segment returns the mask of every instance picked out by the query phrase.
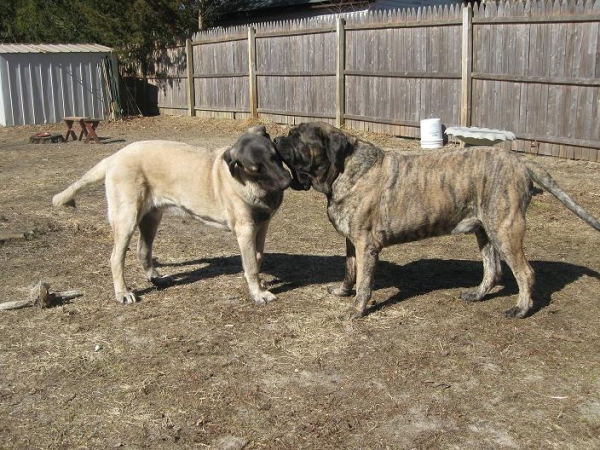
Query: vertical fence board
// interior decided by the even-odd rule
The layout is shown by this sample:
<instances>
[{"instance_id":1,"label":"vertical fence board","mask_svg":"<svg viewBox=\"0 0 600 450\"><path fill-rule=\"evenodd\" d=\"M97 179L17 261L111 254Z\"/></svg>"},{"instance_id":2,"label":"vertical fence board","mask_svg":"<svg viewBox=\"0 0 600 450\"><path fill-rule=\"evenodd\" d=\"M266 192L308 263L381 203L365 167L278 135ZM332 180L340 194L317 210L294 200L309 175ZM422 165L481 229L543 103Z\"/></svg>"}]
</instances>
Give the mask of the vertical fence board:
<instances>
[{"instance_id":1,"label":"vertical fence board","mask_svg":"<svg viewBox=\"0 0 600 450\"><path fill-rule=\"evenodd\" d=\"M193 53L193 49L191 41L189 38L186 42L186 62L187 102L188 114L191 116L195 116L195 90L194 70Z\"/></svg>"},{"instance_id":2,"label":"vertical fence board","mask_svg":"<svg viewBox=\"0 0 600 450\"><path fill-rule=\"evenodd\" d=\"M341 17L337 19L336 28L336 106L336 126L342 127L344 123L345 104L346 100L345 83L345 55L346 51L344 21Z\"/></svg>"},{"instance_id":3,"label":"vertical fence board","mask_svg":"<svg viewBox=\"0 0 600 450\"><path fill-rule=\"evenodd\" d=\"M461 103L460 124L463 126L470 126L471 122L472 86L473 47L472 7L469 3L468 7L463 9L461 58L462 62L461 87Z\"/></svg>"}]
</instances>

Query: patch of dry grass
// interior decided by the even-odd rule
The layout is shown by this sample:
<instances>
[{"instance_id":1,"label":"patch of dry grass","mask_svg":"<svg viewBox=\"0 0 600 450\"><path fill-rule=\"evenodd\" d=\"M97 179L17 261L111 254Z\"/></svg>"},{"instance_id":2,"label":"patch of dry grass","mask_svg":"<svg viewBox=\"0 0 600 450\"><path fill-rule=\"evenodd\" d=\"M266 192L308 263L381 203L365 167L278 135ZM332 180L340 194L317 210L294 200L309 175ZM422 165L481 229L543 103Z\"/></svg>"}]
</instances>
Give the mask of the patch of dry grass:
<instances>
[{"instance_id":1,"label":"patch of dry grass","mask_svg":"<svg viewBox=\"0 0 600 450\"><path fill-rule=\"evenodd\" d=\"M327 295L326 285L342 280L344 242L327 221L324 198L316 192L288 192L268 234L264 276L279 300L261 308L249 301L234 236L170 214L159 231L155 251L161 270L176 277L177 285L160 291L147 284L131 250L126 263L126 277L143 301L127 308L114 303L108 260L112 246L102 185L82 193L76 210L50 208L50 198L102 158L132 141L152 138L183 140L199 145L222 146L234 142L239 133L255 123L180 117L157 117L102 124L98 131L106 144L99 146L76 143L43 146L26 144L29 135L58 126L0 129L2 159L0 185L0 230L34 230L32 239L6 242L0 249L0 262L5 281L0 290L2 300L26 299L29 287L43 278L57 290L80 289L85 295L55 308L6 311L0 315L0 447L8 449L37 448L224 448L228 444L248 449L453 448L591 449L600 448L599 318L600 237L546 193L534 198L528 216L527 253L537 273L537 296L548 305L526 320L505 320L502 313L515 303L516 286L510 273L487 301L468 305L456 298L461 290L478 284L481 271L477 247L473 236L450 236L385 249L377 271L372 313L360 321L348 322L337 319L352 301ZM537 157L559 182L596 216L600 216L599 165ZM392 151L419 151L416 141L356 133ZM286 133L285 127L266 123L271 136Z\"/></svg>"}]
</instances>

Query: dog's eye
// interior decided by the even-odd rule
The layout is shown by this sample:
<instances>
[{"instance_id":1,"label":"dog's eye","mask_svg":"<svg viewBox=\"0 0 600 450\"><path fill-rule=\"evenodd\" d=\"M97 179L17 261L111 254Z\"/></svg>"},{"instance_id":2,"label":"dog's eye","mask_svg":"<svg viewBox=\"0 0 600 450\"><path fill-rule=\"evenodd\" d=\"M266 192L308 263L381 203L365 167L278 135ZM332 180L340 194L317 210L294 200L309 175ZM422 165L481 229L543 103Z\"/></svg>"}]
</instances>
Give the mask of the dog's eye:
<instances>
[{"instance_id":1,"label":"dog's eye","mask_svg":"<svg viewBox=\"0 0 600 450\"><path fill-rule=\"evenodd\" d=\"M260 166L256 165L250 165L252 166L245 167L246 171L252 173L259 173L260 171Z\"/></svg>"}]
</instances>

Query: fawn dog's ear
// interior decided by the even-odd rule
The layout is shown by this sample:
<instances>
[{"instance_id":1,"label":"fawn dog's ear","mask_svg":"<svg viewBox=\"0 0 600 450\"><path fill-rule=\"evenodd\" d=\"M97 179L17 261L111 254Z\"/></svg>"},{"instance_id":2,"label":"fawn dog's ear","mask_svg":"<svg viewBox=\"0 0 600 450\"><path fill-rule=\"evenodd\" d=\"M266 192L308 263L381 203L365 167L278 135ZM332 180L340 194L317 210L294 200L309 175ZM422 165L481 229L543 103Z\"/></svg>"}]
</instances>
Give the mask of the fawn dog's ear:
<instances>
[{"instance_id":1,"label":"fawn dog's ear","mask_svg":"<svg viewBox=\"0 0 600 450\"><path fill-rule=\"evenodd\" d=\"M246 132L252 134L254 134L262 136L268 138L266 139L270 139L270 135L266 132L266 127L262 125L258 125L258 126L249 127Z\"/></svg>"},{"instance_id":2,"label":"fawn dog's ear","mask_svg":"<svg viewBox=\"0 0 600 450\"><path fill-rule=\"evenodd\" d=\"M237 159L235 158L234 153L234 148L229 148L231 149L226 150L223 155L223 158L227 164L230 172L233 177L235 174L235 169L236 167L239 163Z\"/></svg>"}]
</instances>

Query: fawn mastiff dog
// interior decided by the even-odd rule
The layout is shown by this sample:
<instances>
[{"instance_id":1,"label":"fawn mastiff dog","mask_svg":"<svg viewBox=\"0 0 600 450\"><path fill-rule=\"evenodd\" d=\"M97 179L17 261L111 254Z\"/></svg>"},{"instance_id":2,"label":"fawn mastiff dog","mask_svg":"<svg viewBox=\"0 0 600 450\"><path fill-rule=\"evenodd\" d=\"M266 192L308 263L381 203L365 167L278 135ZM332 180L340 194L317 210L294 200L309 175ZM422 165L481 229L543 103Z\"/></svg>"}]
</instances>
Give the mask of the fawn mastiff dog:
<instances>
[{"instance_id":1,"label":"fawn mastiff dog","mask_svg":"<svg viewBox=\"0 0 600 450\"><path fill-rule=\"evenodd\" d=\"M563 191L543 168L510 152L495 148L477 147L415 155L403 155L385 152L369 143L352 137L325 123L304 123L290 130L287 137L276 138L274 142L285 163L292 171L293 180L290 187L299 190L313 188L327 195L329 219L338 232L345 236L347 249L344 279L340 286L330 287L329 292L339 296L349 296L356 283L355 305L348 314L352 317L363 317L372 289L374 272L379 253L385 246L453 233L475 233L483 259L483 279L477 289L460 294L465 301L479 301L499 282L501 275L501 259L505 260L516 278L520 294L516 306L505 312L507 317L526 317L534 307L531 295L535 275L524 254L525 214L531 199L534 181L558 198L566 207L595 229L600 231L600 222L578 205Z\"/></svg>"},{"instance_id":2,"label":"fawn mastiff dog","mask_svg":"<svg viewBox=\"0 0 600 450\"><path fill-rule=\"evenodd\" d=\"M213 150L198 148L180 142L148 141L133 143L101 161L65 190L54 196L52 202L54 206L69 204L74 205L73 199L80 190L93 183L105 180L109 222L113 230L114 245L110 261L117 303L136 303L137 297L126 285L123 273L126 250L135 229L139 228L137 255L148 280L159 287L173 283L172 277L161 276L153 265L152 246L165 208L175 208L209 225L234 232L240 248L244 272L252 299L259 305L274 300L275 296L261 285L259 274L267 230L270 220L281 204L284 190L289 186L291 178L264 127L251 127L232 147Z\"/></svg>"}]
</instances>

